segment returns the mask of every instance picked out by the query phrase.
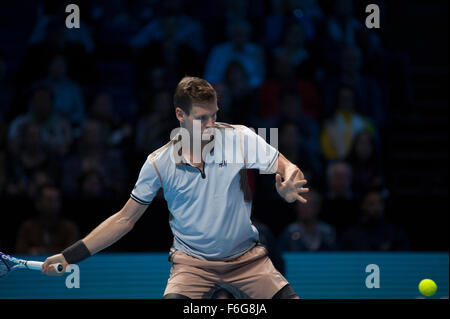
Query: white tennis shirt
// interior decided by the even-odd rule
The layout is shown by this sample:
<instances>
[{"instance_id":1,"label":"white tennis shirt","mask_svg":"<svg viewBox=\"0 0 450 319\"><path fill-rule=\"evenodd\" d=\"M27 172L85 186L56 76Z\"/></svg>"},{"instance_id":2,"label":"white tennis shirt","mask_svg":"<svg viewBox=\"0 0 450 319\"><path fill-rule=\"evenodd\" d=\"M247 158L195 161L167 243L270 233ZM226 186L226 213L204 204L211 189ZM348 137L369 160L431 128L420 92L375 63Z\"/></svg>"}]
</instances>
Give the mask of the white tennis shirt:
<instances>
[{"instance_id":1,"label":"white tennis shirt","mask_svg":"<svg viewBox=\"0 0 450 319\"><path fill-rule=\"evenodd\" d=\"M252 224L250 219L251 209L251 201L244 199L244 191L241 185L241 179L247 176L240 171L247 169L258 169L267 173L275 173L277 168L278 151L248 127L216 122L211 150L206 152L203 175L200 169L195 167L183 156L176 157L176 154L181 155L181 143L178 135L165 145L149 155L140 172L136 185L131 193L131 197L140 204L149 205L161 187L170 212L169 222L174 238L174 248L201 259L210 260L225 260L234 258L250 250L259 239L258 231Z\"/></svg>"}]
</instances>

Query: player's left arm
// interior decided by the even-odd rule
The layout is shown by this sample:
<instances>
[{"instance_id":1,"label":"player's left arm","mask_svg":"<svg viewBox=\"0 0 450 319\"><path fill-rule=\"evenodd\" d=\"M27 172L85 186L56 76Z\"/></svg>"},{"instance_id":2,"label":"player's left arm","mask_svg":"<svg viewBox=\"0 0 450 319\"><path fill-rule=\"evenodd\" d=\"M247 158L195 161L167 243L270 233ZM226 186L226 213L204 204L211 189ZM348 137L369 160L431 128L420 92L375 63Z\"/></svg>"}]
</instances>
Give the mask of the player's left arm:
<instances>
[{"instance_id":1,"label":"player's left arm","mask_svg":"<svg viewBox=\"0 0 450 319\"><path fill-rule=\"evenodd\" d=\"M290 203L294 202L298 200L304 204L308 201L299 194L307 193L310 189L302 187L308 182L305 180L303 172L294 164L289 161L286 157L279 153L277 163L277 169L275 179L275 184L278 194L283 198Z\"/></svg>"}]
</instances>

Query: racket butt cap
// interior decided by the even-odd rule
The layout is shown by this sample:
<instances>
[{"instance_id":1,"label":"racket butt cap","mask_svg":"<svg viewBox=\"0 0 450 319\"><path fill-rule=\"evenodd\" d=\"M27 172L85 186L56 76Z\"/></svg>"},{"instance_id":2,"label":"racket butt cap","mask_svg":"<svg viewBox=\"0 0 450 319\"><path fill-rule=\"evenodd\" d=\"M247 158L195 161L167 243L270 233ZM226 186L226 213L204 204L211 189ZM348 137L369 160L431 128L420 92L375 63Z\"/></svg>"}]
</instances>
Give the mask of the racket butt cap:
<instances>
[{"instance_id":1,"label":"racket butt cap","mask_svg":"<svg viewBox=\"0 0 450 319\"><path fill-rule=\"evenodd\" d=\"M64 267L63 266L61 263L57 263L55 266L55 270L57 273L61 273L62 272Z\"/></svg>"}]
</instances>

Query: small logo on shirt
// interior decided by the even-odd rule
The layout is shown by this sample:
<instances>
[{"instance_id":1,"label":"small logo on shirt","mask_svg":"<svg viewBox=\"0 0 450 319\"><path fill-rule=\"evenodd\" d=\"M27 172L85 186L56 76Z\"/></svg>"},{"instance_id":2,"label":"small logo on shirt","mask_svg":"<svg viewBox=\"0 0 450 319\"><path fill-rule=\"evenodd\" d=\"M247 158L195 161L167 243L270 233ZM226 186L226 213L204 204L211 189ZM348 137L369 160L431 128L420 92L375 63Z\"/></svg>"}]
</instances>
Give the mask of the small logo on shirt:
<instances>
[{"instance_id":1,"label":"small logo on shirt","mask_svg":"<svg viewBox=\"0 0 450 319\"><path fill-rule=\"evenodd\" d=\"M227 163L224 159L220 164L219 162L219 167L226 167L227 165Z\"/></svg>"}]
</instances>

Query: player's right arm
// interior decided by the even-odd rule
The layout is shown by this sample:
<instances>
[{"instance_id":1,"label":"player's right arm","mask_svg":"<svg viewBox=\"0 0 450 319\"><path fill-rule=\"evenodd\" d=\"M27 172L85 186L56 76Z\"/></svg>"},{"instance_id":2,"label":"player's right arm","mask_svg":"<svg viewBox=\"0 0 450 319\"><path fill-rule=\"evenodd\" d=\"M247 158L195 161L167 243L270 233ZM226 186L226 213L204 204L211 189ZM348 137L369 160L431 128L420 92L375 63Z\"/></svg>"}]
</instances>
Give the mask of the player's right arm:
<instances>
[{"instance_id":1,"label":"player's right arm","mask_svg":"<svg viewBox=\"0 0 450 319\"><path fill-rule=\"evenodd\" d=\"M121 210L108 218L99 225L90 233L84 238L81 240L89 251L90 255L92 255L112 245L130 231L132 230L136 222L144 213L148 206L141 204L130 198ZM60 253L46 259L43 265L42 272L52 275L55 274L53 267L48 266L54 263L61 263L65 268L68 264L62 253Z\"/></svg>"},{"instance_id":2,"label":"player's right arm","mask_svg":"<svg viewBox=\"0 0 450 319\"><path fill-rule=\"evenodd\" d=\"M137 221L145 211L148 205L143 205L130 198L121 210L104 221L82 240L92 255L108 247L117 241L131 230Z\"/></svg>"}]
</instances>

